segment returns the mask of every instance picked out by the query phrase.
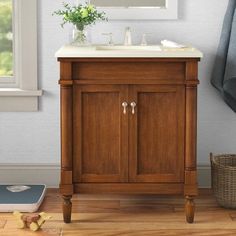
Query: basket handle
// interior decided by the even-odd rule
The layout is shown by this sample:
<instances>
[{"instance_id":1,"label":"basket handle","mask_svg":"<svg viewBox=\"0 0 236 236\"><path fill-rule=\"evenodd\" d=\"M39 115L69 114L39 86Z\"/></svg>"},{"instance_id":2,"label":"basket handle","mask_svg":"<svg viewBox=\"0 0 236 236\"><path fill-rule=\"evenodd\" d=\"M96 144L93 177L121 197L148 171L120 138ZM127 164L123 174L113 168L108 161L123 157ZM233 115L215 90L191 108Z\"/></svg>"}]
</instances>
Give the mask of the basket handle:
<instances>
[{"instance_id":1,"label":"basket handle","mask_svg":"<svg viewBox=\"0 0 236 236\"><path fill-rule=\"evenodd\" d=\"M213 153L210 153L210 162L213 162Z\"/></svg>"}]
</instances>

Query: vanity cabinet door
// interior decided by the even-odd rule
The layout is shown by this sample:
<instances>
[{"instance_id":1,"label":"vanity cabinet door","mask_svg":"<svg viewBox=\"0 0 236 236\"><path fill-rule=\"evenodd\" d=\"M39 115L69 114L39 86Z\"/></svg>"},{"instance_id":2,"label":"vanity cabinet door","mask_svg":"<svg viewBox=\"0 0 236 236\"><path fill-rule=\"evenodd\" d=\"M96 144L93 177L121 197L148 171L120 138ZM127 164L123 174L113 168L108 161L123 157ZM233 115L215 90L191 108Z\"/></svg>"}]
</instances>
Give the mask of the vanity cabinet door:
<instances>
[{"instance_id":1,"label":"vanity cabinet door","mask_svg":"<svg viewBox=\"0 0 236 236\"><path fill-rule=\"evenodd\" d=\"M114 85L75 85L73 93L73 108L74 112L73 119L73 134L74 140L73 149L73 181L76 183L82 183L101 182L105 183L120 182L128 182L128 110L125 111L125 102L128 106L128 86Z\"/></svg>"},{"instance_id":2,"label":"vanity cabinet door","mask_svg":"<svg viewBox=\"0 0 236 236\"><path fill-rule=\"evenodd\" d=\"M184 116L185 112L185 91L184 86L178 86L145 85L130 86L129 95L129 101L135 105L133 112L130 116L129 129L129 182L153 182L157 183L176 182L184 182L184 126L185 120Z\"/></svg>"}]
</instances>

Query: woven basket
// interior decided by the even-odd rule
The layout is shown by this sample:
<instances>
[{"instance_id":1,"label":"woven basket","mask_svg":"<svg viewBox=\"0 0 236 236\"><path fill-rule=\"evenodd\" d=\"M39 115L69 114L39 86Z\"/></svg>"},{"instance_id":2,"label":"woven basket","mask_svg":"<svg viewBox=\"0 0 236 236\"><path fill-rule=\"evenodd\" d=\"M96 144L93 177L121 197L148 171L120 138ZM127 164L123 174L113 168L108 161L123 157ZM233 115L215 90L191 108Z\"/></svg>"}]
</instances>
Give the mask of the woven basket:
<instances>
[{"instance_id":1,"label":"woven basket","mask_svg":"<svg viewBox=\"0 0 236 236\"><path fill-rule=\"evenodd\" d=\"M236 209L236 154L227 154L213 156L215 155L211 154L210 153L211 166L212 172L211 170L212 178L212 184L213 192L219 205L224 207L227 208Z\"/></svg>"}]
</instances>

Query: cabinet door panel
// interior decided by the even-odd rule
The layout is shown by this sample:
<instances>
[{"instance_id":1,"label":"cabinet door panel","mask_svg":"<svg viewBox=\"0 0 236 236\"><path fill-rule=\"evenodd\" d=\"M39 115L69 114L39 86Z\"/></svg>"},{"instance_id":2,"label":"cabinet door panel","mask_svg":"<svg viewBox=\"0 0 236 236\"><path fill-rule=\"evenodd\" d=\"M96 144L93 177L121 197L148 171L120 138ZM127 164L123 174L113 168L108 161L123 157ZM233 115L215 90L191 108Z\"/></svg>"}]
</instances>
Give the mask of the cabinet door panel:
<instances>
[{"instance_id":1,"label":"cabinet door panel","mask_svg":"<svg viewBox=\"0 0 236 236\"><path fill-rule=\"evenodd\" d=\"M129 179L133 182L182 182L184 178L184 135L185 91L183 86L155 86L144 85L140 86L130 86L130 102L135 101L137 104L135 114L130 116L130 127L129 131L130 139L129 143L130 147L129 155L130 161L129 165L130 171Z\"/></svg>"},{"instance_id":2,"label":"cabinet door panel","mask_svg":"<svg viewBox=\"0 0 236 236\"><path fill-rule=\"evenodd\" d=\"M126 182L128 179L128 148L127 144L128 134L128 114L123 114L122 102L127 101L128 93L128 88L125 86L114 85L114 86L107 85L99 86L75 86L74 91L74 158L74 182Z\"/></svg>"}]
</instances>

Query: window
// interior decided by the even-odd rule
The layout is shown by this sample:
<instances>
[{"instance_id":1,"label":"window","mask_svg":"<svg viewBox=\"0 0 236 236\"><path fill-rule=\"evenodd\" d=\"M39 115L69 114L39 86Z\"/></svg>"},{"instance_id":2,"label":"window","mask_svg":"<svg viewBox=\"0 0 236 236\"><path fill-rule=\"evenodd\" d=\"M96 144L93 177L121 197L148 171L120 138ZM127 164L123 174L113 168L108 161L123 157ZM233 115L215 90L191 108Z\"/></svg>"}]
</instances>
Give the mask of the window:
<instances>
[{"instance_id":1,"label":"window","mask_svg":"<svg viewBox=\"0 0 236 236\"><path fill-rule=\"evenodd\" d=\"M38 110L38 96L42 96L42 91L38 90L37 83L38 83L37 78L37 0L0 0L0 111L34 111Z\"/></svg>"},{"instance_id":2,"label":"window","mask_svg":"<svg viewBox=\"0 0 236 236\"><path fill-rule=\"evenodd\" d=\"M13 29L12 25L13 17L13 4L11 0L0 0L0 82L6 82L13 81Z\"/></svg>"}]
</instances>

